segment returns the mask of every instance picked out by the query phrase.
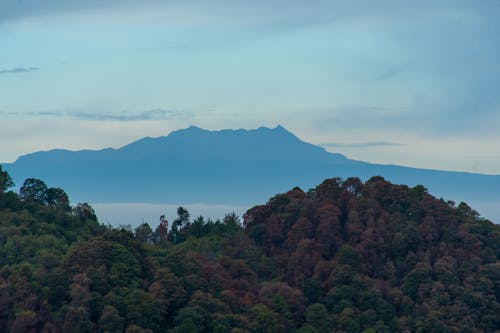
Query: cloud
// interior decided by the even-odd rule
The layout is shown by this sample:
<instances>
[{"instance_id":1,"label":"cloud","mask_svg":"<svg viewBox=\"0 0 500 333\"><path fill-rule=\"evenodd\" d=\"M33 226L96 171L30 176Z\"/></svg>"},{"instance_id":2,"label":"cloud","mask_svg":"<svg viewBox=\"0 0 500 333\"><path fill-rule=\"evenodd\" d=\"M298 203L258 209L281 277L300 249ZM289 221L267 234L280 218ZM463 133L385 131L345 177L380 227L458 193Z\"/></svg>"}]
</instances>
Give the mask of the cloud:
<instances>
[{"instance_id":1,"label":"cloud","mask_svg":"<svg viewBox=\"0 0 500 333\"><path fill-rule=\"evenodd\" d=\"M69 118L80 120L95 121L106 121L129 122L137 121L158 120L172 119L173 118L181 115L180 112L172 110L155 109L138 112L128 112L126 111L118 113L94 113L74 111L47 111L25 112L14 112L0 111L0 115L17 116L42 117Z\"/></svg>"},{"instance_id":2,"label":"cloud","mask_svg":"<svg viewBox=\"0 0 500 333\"><path fill-rule=\"evenodd\" d=\"M37 71L41 69L38 67L15 67L17 68L6 69L0 70L0 75L3 74L12 74L27 73Z\"/></svg>"},{"instance_id":3,"label":"cloud","mask_svg":"<svg viewBox=\"0 0 500 333\"><path fill-rule=\"evenodd\" d=\"M183 26L215 25L235 27L253 25L259 26L267 31L284 31L326 23L350 8L336 1L332 4L326 0L315 0L313 5L309 4L305 5L298 1L275 0L271 1L257 0L250 3L242 0L222 0L214 2L208 2L200 0L171 0L167 1L157 0L74 0L70 1L62 0L2 0L2 9L0 13L0 24L5 23L10 24L16 21L27 21L41 19L40 23L56 19L68 19L72 22L94 20L92 21L144 22L160 21Z\"/></svg>"},{"instance_id":4,"label":"cloud","mask_svg":"<svg viewBox=\"0 0 500 333\"><path fill-rule=\"evenodd\" d=\"M114 114L114 113L103 114L99 113L87 113L83 112L71 113L70 116L74 118L85 120L108 121L138 121L153 120L170 119L176 116L180 115L180 113L176 111L159 109L154 109L136 113L129 113L125 112L119 113Z\"/></svg>"},{"instance_id":5,"label":"cloud","mask_svg":"<svg viewBox=\"0 0 500 333\"><path fill-rule=\"evenodd\" d=\"M102 15L108 20L118 17L122 20L136 20L144 15L148 18L155 17L168 18L169 22L236 25L256 24L272 30L286 30L314 26L349 17L353 18L376 17L384 19L388 15L418 17L418 13L429 11L429 8L444 11L447 7L447 0L441 3L429 0L425 0L415 4L406 1L386 0L379 2L374 2L363 0L355 0L348 2L337 0L314 0L309 2L282 0L257 0L250 2L242 0L222 0L209 2L200 0L171 0L167 1L157 0L71 0L2 0L2 9L0 13L0 22L30 18L34 17L61 16L67 15L78 16L96 17ZM468 0L454 0L452 4L456 7L465 6ZM475 4L475 6L484 8L488 4ZM466 7L470 13L471 8Z\"/></svg>"},{"instance_id":6,"label":"cloud","mask_svg":"<svg viewBox=\"0 0 500 333\"><path fill-rule=\"evenodd\" d=\"M325 147L342 148L361 148L384 147L390 147L405 146L406 144L399 143L386 141L368 141L370 142L366 142L344 143L318 143L317 145Z\"/></svg>"}]
</instances>

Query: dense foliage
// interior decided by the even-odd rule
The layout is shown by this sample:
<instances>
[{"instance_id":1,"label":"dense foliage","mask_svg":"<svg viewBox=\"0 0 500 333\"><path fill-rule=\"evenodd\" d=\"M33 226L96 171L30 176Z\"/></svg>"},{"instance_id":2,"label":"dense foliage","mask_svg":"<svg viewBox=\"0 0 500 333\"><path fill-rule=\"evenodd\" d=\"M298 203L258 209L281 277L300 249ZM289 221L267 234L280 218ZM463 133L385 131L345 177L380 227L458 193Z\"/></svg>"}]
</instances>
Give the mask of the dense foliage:
<instances>
[{"instance_id":1,"label":"dense foliage","mask_svg":"<svg viewBox=\"0 0 500 333\"><path fill-rule=\"evenodd\" d=\"M265 205L254 207L245 214L243 224L235 214L229 214L221 221L206 220L202 217L192 219L186 209L178 208L178 217L171 225L162 217L155 231L146 222L133 231L99 225L91 207L84 203L71 208L63 190L49 188L41 181L29 178L21 188L20 194L5 192L12 183L6 180L0 192L0 332L7 332L382 332L492 332L500 330L500 227L485 220L465 204L458 205L433 198L422 185L412 188L390 184L378 176L364 183L355 178L345 180L329 179L306 193L297 188L273 198Z\"/></svg>"}]
</instances>

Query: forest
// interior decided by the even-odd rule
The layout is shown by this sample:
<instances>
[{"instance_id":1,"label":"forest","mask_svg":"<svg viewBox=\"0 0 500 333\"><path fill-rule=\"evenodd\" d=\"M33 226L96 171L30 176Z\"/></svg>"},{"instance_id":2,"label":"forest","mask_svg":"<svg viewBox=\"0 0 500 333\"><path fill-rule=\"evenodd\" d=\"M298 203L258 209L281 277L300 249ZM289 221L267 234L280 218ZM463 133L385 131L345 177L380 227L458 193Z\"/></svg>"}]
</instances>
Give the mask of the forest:
<instances>
[{"instance_id":1,"label":"forest","mask_svg":"<svg viewBox=\"0 0 500 333\"><path fill-rule=\"evenodd\" d=\"M458 204L433 197L422 184L414 187L392 184L378 175L364 182L356 178L332 178L307 191L297 188L272 197L267 203L250 208L242 218L230 212L221 220L192 217L186 209L178 207L176 220L168 221L162 216L133 230L101 225L89 203L72 205L64 189L49 187L40 179L28 178L15 194L10 176L0 168L0 332L24 333L109 332L145 333L150 332L294 332L298 333L349 332L499 332L500 325L500 227L485 219L465 203Z\"/></svg>"}]
</instances>

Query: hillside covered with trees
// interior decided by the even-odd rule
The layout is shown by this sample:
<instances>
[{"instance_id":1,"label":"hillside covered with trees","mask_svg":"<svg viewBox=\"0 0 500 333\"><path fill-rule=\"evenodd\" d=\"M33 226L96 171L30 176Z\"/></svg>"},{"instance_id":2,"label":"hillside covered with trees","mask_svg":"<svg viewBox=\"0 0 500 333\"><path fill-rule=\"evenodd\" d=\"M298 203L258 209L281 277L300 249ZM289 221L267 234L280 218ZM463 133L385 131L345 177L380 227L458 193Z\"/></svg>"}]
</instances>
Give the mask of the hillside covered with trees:
<instances>
[{"instance_id":1,"label":"hillside covered with trees","mask_svg":"<svg viewBox=\"0 0 500 333\"><path fill-rule=\"evenodd\" d=\"M221 222L191 217L183 207L178 208L178 217L170 223L162 217L154 230L146 222L134 230L99 225L91 206L87 204L72 206L64 190L47 187L43 180L26 179L18 194L8 190L13 185L9 175L0 168L0 332L9 332L269 332L495 332L500 330L500 227L482 218L469 206L433 198L423 186L410 187L392 184L380 177L374 177L364 183L356 178L326 180L315 188L305 192L298 188L271 198L266 204L252 208L240 219L234 214L228 214Z\"/></svg>"}]
</instances>

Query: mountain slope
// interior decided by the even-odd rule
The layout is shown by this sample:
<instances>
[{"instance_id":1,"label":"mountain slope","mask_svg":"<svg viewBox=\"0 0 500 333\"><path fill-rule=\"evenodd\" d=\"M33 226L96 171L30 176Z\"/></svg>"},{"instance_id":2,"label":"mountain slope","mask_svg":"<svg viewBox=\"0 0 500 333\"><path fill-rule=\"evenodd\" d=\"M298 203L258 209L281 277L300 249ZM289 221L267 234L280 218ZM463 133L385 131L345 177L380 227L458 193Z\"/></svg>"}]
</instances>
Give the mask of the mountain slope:
<instances>
[{"instance_id":1,"label":"mountain slope","mask_svg":"<svg viewBox=\"0 0 500 333\"><path fill-rule=\"evenodd\" d=\"M374 175L380 175L395 183L403 183L411 185L426 184L432 193L456 201L500 201L500 176L418 169L388 165L380 165L351 160L340 154L332 154L322 148L302 141L281 126L271 129L263 127L253 130L232 130L208 131L193 126L186 129L175 131L164 137L154 138L144 138L118 149L76 151L56 150L35 153L23 156L13 163L3 165L19 186L29 175L43 179L52 186L63 187L74 198L81 201L108 202L150 202L154 203L179 202L198 202L249 205L268 198L275 193L297 185L303 188L309 188L323 179L335 176L345 177L356 176L366 180Z\"/></svg>"}]
</instances>

